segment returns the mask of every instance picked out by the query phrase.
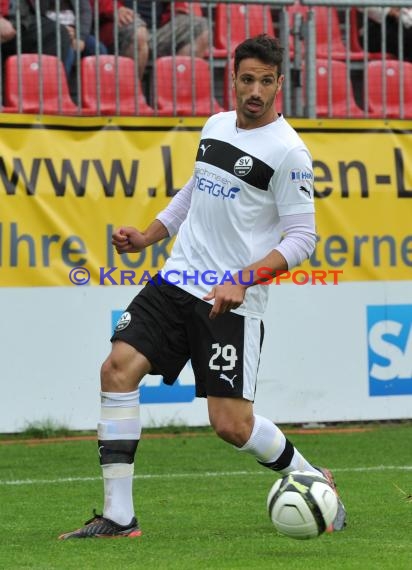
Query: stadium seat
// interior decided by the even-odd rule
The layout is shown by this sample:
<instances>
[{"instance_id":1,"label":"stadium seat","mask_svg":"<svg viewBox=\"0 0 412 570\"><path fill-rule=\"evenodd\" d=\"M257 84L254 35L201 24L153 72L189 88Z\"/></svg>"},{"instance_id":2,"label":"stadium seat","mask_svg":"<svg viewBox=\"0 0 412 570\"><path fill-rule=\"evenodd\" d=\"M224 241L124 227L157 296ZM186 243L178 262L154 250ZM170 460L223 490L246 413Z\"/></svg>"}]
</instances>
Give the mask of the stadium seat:
<instances>
[{"instance_id":1,"label":"stadium seat","mask_svg":"<svg viewBox=\"0 0 412 570\"><path fill-rule=\"evenodd\" d=\"M4 112L13 112L55 114L78 114L78 109L70 97L66 74L62 62L57 57L49 55L27 54L9 56L5 63Z\"/></svg>"},{"instance_id":2,"label":"stadium seat","mask_svg":"<svg viewBox=\"0 0 412 570\"><path fill-rule=\"evenodd\" d=\"M412 92L412 63L394 60L384 62L380 61L372 61L368 63L367 75L368 93L368 111L370 117L385 117L397 119L402 118L412 118L412 100L410 95ZM400 100L401 96L400 81L401 72L403 75L402 83L403 93L403 116L401 116L401 105ZM386 98L383 92L383 81L386 86Z\"/></svg>"},{"instance_id":3,"label":"stadium seat","mask_svg":"<svg viewBox=\"0 0 412 570\"><path fill-rule=\"evenodd\" d=\"M365 57L365 53L361 45L360 40L360 34L359 17L363 17L356 8L351 8L350 13L350 46L352 53L357 54L355 53L361 54L363 60ZM382 59L382 52L368 52L366 56L367 60L378 60ZM386 59L393 59L394 55L386 53Z\"/></svg>"},{"instance_id":4,"label":"stadium seat","mask_svg":"<svg viewBox=\"0 0 412 570\"><path fill-rule=\"evenodd\" d=\"M236 4L225 4L221 3L216 5L215 14L214 39L214 57L226 57L228 53L232 54L237 44L238 44L248 37L252 37L262 33L266 33L272 36L274 35L274 25L271 12L268 6L249 4L250 5Z\"/></svg>"},{"instance_id":5,"label":"stadium seat","mask_svg":"<svg viewBox=\"0 0 412 570\"><path fill-rule=\"evenodd\" d=\"M316 6L312 7L315 15L316 29L316 56L320 59L328 59L329 53L332 59L346 61L346 47L343 41L337 8L336 7ZM299 3L295 3L294 5L285 7L289 13L291 29L292 28L295 14L301 14L304 20L307 18L307 14L309 10L309 6L304 6ZM350 45L348 53L350 61L361 61L363 58L363 52L352 52ZM291 54L294 51L292 38L290 44Z\"/></svg>"},{"instance_id":6,"label":"stadium seat","mask_svg":"<svg viewBox=\"0 0 412 570\"><path fill-rule=\"evenodd\" d=\"M203 16L202 9L200 3L200 2L174 2L175 10L178 13L184 13L189 14L192 12L194 16Z\"/></svg>"},{"instance_id":7,"label":"stadium seat","mask_svg":"<svg viewBox=\"0 0 412 570\"><path fill-rule=\"evenodd\" d=\"M347 67L345 63L340 61L333 61L332 66L332 76L329 82L328 69L328 61L320 59L316 61L316 91L317 95L316 108L316 113L318 117L329 117L329 111L328 103L329 97L329 84L331 88L331 116L339 118L360 118L364 116L364 112L357 104L354 98L352 84L349 82L349 94L347 90ZM347 93L349 96L349 107L347 107Z\"/></svg>"},{"instance_id":8,"label":"stadium seat","mask_svg":"<svg viewBox=\"0 0 412 570\"><path fill-rule=\"evenodd\" d=\"M319 6L315 8L316 28L316 45L317 43L316 53L318 58L327 58L330 51L333 59L345 61L346 57L346 47L343 41L342 36L338 13L336 7L321 7ZM359 61L363 59L363 54L358 52L352 52L349 45L349 59L352 61ZM331 45L329 45L329 28L331 28L330 37Z\"/></svg>"},{"instance_id":9,"label":"stadium seat","mask_svg":"<svg viewBox=\"0 0 412 570\"><path fill-rule=\"evenodd\" d=\"M211 93L211 75L209 65L204 59L187 56L166 56L158 58L154 64L156 92L157 109L160 115L197 115L206 116L223 110Z\"/></svg>"},{"instance_id":10,"label":"stadium seat","mask_svg":"<svg viewBox=\"0 0 412 570\"><path fill-rule=\"evenodd\" d=\"M150 116L154 114L153 110L148 104L142 91L141 84L137 76L134 61L130 58L112 55L87 56L81 60L81 93L82 109L86 114Z\"/></svg>"}]
</instances>

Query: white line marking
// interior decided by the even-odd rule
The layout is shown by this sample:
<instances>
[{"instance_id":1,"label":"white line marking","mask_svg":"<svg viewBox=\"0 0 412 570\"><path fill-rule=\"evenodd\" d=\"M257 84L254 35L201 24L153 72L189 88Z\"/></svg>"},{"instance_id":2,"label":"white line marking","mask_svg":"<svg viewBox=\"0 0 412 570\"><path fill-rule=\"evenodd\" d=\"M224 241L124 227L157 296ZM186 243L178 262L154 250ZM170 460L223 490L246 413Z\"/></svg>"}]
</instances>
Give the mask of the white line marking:
<instances>
[{"instance_id":1,"label":"white line marking","mask_svg":"<svg viewBox=\"0 0 412 570\"><path fill-rule=\"evenodd\" d=\"M251 476L255 476L269 473L263 469L262 471L228 471L214 472L192 473L153 474L143 474L135 475L133 479L140 480L163 479L194 478L202 477ZM13 486L55 484L59 484L77 482L92 482L101 480L101 476L95 477L69 477L54 479L36 479L14 480L0 480L0 486ZM412 465L393 466L377 465L379 466L343 468L332 468L333 473L368 472L393 471L412 471Z\"/></svg>"}]
</instances>

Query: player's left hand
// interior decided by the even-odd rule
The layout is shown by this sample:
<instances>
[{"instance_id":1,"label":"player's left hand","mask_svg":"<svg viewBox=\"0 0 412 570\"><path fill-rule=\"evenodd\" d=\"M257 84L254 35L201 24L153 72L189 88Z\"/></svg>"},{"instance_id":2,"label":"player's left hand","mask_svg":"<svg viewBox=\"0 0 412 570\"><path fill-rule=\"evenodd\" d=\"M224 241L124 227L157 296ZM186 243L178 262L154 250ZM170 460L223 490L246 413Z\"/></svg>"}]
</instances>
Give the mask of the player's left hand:
<instances>
[{"instance_id":1,"label":"player's left hand","mask_svg":"<svg viewBox=\"0 0 412 570\"><path fill-rule=\"evenodd\" d=\"M246 288L240 284L225 283L222 285L215 285L207 295L203 297L203 300L208 301L214 299L214 304L209 314L209 319L214 319L217 315L222 314L231 310L236 309L243 303L245 295Z\"/></svg>"}]
</instances>

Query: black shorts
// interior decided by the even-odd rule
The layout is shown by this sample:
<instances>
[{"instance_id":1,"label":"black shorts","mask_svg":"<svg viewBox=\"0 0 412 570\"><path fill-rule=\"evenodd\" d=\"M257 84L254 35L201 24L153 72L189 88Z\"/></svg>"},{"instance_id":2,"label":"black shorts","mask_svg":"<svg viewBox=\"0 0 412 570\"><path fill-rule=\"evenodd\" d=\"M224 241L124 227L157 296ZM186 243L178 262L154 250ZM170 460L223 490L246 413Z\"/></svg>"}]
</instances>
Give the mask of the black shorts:
<instances>
[{"instance_id":1,"label":"black shorts","mask_svg":"<svg viewBox=\"0 0 412 570\"><path fill-rule=\"evenodd\" d=\"M173 384L188 360L191 359L196 383L196 397L210 396L242 398L253 401L255 396L257 374L263 337L263 324L260 318L243 316L230 312L219 315L213 320L209 319L211 305L197 298L178 287L168 283L156 275L133 300L119 320L111 340L121 340L133 346L147 358L152 366L151 374L162 374L165 384Z\"/></svg>"}]
</instances>

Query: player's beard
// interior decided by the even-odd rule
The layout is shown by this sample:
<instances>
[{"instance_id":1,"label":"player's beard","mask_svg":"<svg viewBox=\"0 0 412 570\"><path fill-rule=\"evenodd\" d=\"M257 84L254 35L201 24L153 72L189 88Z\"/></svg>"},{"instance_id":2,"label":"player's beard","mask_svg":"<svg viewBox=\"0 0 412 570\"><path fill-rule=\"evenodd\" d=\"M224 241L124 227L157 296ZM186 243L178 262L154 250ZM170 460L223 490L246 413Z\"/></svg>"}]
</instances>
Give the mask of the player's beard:
<instances>
[{"instance_id":1,"label":"player's beard","mask_svg":"<svg viewBox=\"0 0 412 570\"><path fill-rule=\"evenodd\" d=\"M247 98L239 104L239 99L238 102L238 110L239 106L243 114L247 119L254 120L261 119L267 112L273 108L274 103L276 95L274 94L271 98L264 102L260 99ZM253 111L246 106L254 101L260 105L260 106Z\"/></svg>"}]
</instances>

